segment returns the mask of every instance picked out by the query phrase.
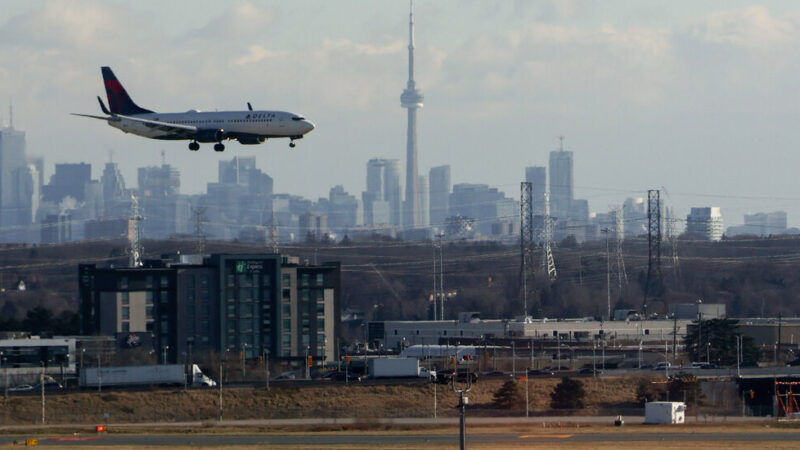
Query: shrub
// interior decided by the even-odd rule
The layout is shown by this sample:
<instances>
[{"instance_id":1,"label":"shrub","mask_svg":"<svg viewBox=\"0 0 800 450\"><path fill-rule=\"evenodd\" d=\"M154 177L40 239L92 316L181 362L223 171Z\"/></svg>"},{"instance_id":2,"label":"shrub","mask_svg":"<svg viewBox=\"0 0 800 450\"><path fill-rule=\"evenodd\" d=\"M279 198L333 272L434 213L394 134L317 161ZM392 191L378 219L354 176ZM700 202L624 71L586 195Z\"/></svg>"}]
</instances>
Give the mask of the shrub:
<instances>
[{"instance_id":1,"label":"shrub","mask_svg":"<svg viewBox=\"0 0 800 450\"><path fill-rule=\"evenodd\" d=\"M584 400L586 393L582 382L565 376L550 394L551 400L551 408L556 409L581 409L585 407Z\"/></svg>"}]
</instances>

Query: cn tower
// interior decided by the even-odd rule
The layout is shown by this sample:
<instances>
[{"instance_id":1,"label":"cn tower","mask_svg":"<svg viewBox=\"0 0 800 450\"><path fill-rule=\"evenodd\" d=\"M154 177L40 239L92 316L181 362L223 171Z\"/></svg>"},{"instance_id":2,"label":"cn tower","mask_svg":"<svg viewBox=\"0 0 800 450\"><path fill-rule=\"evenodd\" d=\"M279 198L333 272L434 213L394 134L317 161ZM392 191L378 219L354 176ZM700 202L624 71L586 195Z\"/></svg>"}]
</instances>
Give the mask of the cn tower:
<instances>
[{"instance_id":1,"label":"cn tower","mask_svg":"<svg viewBox=\"0 0 800 450\"><path fill-rule=\"evenodd\" d=\"M421 225L420 197L418 177L417 142L417 110L423 106L423 96L421 91L416 87L414 77L414 32L413 9L413 0L410 0L408 57L409 63L407 86L400 98L402 107L408 109L406 180L406 192L403 216L403 225L405 229L416 228Z\"/></svg>"}]
</instances>

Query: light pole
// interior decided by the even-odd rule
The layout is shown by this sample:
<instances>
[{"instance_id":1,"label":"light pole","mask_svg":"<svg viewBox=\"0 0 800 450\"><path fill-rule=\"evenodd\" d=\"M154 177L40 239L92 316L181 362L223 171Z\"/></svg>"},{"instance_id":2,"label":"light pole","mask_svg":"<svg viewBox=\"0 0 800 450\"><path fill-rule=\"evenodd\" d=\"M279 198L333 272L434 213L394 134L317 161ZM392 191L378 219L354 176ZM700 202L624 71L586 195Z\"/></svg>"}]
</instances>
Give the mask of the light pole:
<instances>
[{"instance_id":1,"label":"light pole","mask_svg":"<svg viewBox=\"0 0 800 450\"><path fill-rule=\"evenodd\" d=\"M710 342L707 342L706 348L707 350L707 357L706 362L707 364L710 363Z\"/></svg>"},{"instance_id":2,"label":"light pole","mask_svg":"<svg viewBox=\"0 0 800 450\"><path fill-rule=\"evenodd\" d=\"M185 351L183 352L182 353L183 360L184 378L184 391L186 391L187 390L188 378L187 355Z\"/></svg>"},{"instance_id":3,"label":"light pole","mask_svg":"<svg viewBox=\"0 0 800 450\"><path fill-rule=\"evenodd\" d=\"M595 379L597 375L596 366L596 350L597 342L596 338L593 342L593 348L592 346L593 351L592 356L593 366L592 364L593 370L593 375Z\"/></svg>"},{"instance_id":4,"label":"light pole","mask_svg":"<svg viewBox=\"0 0 800 450\"><path fill-rule=\"evenodd\" d=\"M101 356L99 350L97 354L98 382L98 394L102 394L102 381L101 360Z\"/></svg>"},{"instance_id":5,"label":"light pole","mask_svg":"<svg viewBox=\"0 0 800 450\"><path fill-rule=\"evenodd\" d=\"M8 386L9 382L8 371L8 360L7 356L2 358L3 361L5 381L4 394L4 398L7 399L8 397Z\"/></svg>"},{"instance_id":6,"label":"light pole","mask_svg":"<svg viewBox=\"0 0 800 450\"><path fill-rule=\"evenodd\" d=\"M220 358L219 365L219 399L218 403L219 407L219 421L222 421L223 417L223 389L224 367L222 358ZM226 354L227 356L227 351Z\"/></svg>"},{"instance_id":7,"label":"light pole","mask_svg":"<svg viewBox=\"0 0 800 450\"><path fill-rule=\"evenodd\" d=\"M458 393L459 397L460 425L460 432L459 441L461 450L465 450L466 446L466 434L465 411L465 407L468 402L468 397L463 396L465 393L470 391L472 387L472 379L468 374L466 377L466 386L456 389L456 376L452 376L451 380L453 392Z\"/></svg>"},{"instance_id":8,"label":"light pole","mask_svg":"<svg viewBox=\"0 0 800 450\"><path fill-rule=\"evenodd\" d=\"M242 343L241 361L242 371L242 381L246 380L246 360L245 362L246 354L246 349L248 345L247 343Z\"/></svg>"},{"instance_id":9,"label":"light pole","mask_svg":"<svg viewBox=\"0 0 800 450\"><path fill-rule=\"evenodd\" d=\"M641 339L640 340L639 344L638 361L638 369L641 370L642 366L642 361L643 343Z\"/></svg>"},{"instance_id":10,"label":"light pole","mask_svg":"<svg viewBox=\"0 0 800 450\"><path fill-rule=\"evenodd\" d=\"M741 335L737 336L736 335L737 351L737 377L741 377L740 367L741 363Z\"/></svg>"},{"instance_id":11,"label":"light pole","mask_svg":"<svg viewBox=\"0 0 800 450\"><path fill-rule=\"evenodd\" d=\"M270 388L270 383L269 385L270 380L269 365L269 349L265 347L264 352L265 376L266 380L266 387L268 391Z\"/></svg>"},{"instance_id":12,"label":"light pole","mask_svg":"<svg viewBox=\"0 0 800 450\"><path fill-rule=\"evenodd\" d=\"M166 365L167 353L169 346L167 345L163 347L162 348L162 365Z\"/></svg>"},{"instance_id":13,"label":"light pole","mask_svg":"<svg viewBox=\"0 0 800 450\"><path fill-rule=\"evenodd\" d=\"M305 351L305 358L304 362L306 375L305 377L306 379L310 379L310 366L308 363L309 354L310 350L310 346L306 344Z\"/></svg>"},{"instance_id":14,"label":"light pole","mask_svg":"<svg viewBox=\"0 0 800 450\"><path fill-rule=\"evenodd\" d=\"M45 361L41 361L42 371L40 376L41 396L41 404L42 422L43 426L46 422L46 411L45 388Z\"/></svg>"},{"instance_id":15,"label":"light pole","mask_svg":"<svg viewBox=\"0 0 800 450\"><path fill-rule=\"evenodd\" d=\"M516 378L515 365L515 341L512 340L511 344L512 350L512 378Z\"/></svg>"}]
</instances>

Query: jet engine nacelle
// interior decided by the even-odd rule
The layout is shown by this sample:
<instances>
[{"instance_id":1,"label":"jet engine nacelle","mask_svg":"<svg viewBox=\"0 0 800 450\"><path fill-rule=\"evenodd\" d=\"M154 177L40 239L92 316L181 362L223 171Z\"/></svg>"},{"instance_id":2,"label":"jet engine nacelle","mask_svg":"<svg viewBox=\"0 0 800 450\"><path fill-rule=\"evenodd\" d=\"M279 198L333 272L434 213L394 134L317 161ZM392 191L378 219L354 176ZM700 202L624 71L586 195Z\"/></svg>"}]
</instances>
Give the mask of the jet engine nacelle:
<instances>
[{"instance_id":1,"label":"jet engine nacelle","mask_svg":"<svg viewBox=\"0 0 800 450\"><path fill-rule=\"evenodd\" d=\"M227 139L227 134L224 129L220 128L221 129L207 129L198 131L196 140L199 142L220 142L223 140Z\"/></svg>"}]
</instances>

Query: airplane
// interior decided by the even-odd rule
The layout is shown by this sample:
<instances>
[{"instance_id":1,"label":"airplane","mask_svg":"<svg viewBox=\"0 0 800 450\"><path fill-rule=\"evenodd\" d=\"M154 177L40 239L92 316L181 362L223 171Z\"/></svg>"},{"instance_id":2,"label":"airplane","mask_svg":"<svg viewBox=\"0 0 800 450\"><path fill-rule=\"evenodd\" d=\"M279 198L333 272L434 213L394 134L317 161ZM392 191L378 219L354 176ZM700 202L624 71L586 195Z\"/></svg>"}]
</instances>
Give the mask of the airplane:
<instances>
[{"instance_id":1,"label":"airplane","mask_svg":"<svg viewBox=\"0 0 800 450\"><path fill-rule=\"evenodd\" d=\"M101 69L110 109L106 107L101 98L97 97L102 111L106 116L72 113L73 115L104 120L111 126L124 132L153 139L168 140L190 140L188 147L191 151L198 151L201 143L215 143L214 150L221 153L226 148L221 141L233 139L244 145L260 144L271 138L290 138L290 148L295 148L295 140L301 139L315 128L314 124L301 115L283 111L254 110L248 101L248 110L204 112L195 110L179 113L159 113L139 107L130 97L109 66Z\"/></svg>"}]
</instances>

